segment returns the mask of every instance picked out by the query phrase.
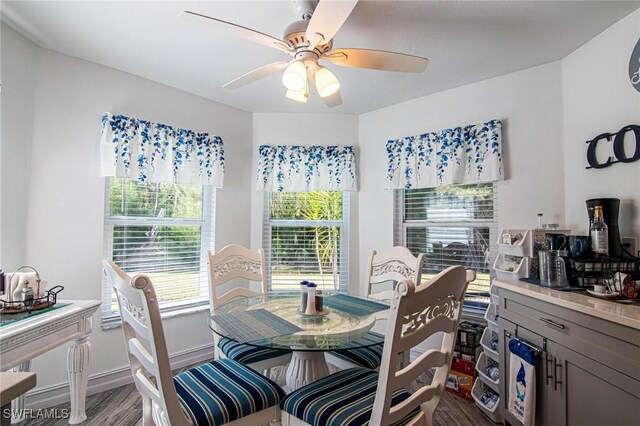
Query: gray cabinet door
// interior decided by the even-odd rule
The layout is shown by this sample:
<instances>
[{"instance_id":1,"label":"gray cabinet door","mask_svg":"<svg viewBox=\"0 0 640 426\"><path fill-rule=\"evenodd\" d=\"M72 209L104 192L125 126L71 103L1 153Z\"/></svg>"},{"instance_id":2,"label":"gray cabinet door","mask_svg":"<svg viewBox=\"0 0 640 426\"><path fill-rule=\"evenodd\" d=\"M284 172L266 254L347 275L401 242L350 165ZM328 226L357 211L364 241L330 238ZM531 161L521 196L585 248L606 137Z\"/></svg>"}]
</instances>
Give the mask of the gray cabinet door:
<instances>
[{"instance_id":1,"label":"gray cabinet door","mask_svg":"<svg viewBox=\"0 0 640 426\"><path fill-rule=\"evenodd\" d=\"M601 426L605 425L626 426L640 426L640 382L621 374L617 371L549 340L548 345L548 352L554 355L554 365L553 380L561 390L562 416L560 425L573 426Z\"/></svg>"}]
</instances>

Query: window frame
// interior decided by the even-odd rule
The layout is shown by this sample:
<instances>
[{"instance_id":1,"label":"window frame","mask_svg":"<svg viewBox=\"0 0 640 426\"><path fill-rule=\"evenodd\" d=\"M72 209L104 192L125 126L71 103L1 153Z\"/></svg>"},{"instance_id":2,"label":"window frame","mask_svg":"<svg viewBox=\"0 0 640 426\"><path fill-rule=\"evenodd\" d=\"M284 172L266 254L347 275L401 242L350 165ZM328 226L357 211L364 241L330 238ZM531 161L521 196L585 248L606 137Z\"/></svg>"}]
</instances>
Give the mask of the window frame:
<instances>
[{"instance_id":1,"label":"window frame","mask_svg":"<svg viewBox=\"0 0 640 426\"><path fill-rule=\"evenodd\" d=\"M216 196L215 188L209 185L202 185L202 205L200 218L166 218L131 216L110 216L110 193L112 177L105 178L104 210L103 253L104 259L113 260L113 234L115 226L200 226L200 283L205 283L208 289L208 267L202 267L208 263L207 252L215 248L215 230ZM204 311L209 308L209 296L204 296L200 298L191 298L178 301L165 302L160 305L161 318L167 318L192 313ZM112 310L107 315L103 309L100 310L101 329L108 329L122 326L120 314ZM106 299L106 294L112 295L113 291L108 279L103 275L102 286L102 304L111 304L111 300ZM109 287L107 293L105 287Z\"/></svg>"},{"instance_id":2,"label":"window frame","mask_svg":"<svg viewBox=\"0 0 640 426\"><path fill-rule=\"evenodd\" d=\"M274 225L278 227L291 227L336 226L340 229L339 260L341 268L346 273L340 274L337 292L342 293L348 293L349 289L350 263L349 254L349 233L350 211L350 191L335 191L342 193L342 220L315 220L293 219L270 219L270 207L271 191L264 191L263 203L263 224L262 245L265 252L265 264L268 291L284 291L272 288L272 282L271 245L272 237L272 228Z\"/></svg>"},{"instance_id":3,"label":"window frame","mask_svg":"<svg viewBox=\"0 0 640 426\"><path fill-rule=\"evenodd\" d=\"M498 223L498 207L497 198L498 196L496 183L492 181L492 195L493 219L467 219L454 221L421 219L405 220L405 189L399 189L393 190L393 202L394 206L393 221L393 227L394 231L393 240L395 245L407 246L407 231L411 228L420 228L425 229L430 226L444 227L474 227L472 228L484 227L489 228L489 248L490 252L489 257L488 268L491 282L494 278L493 263L497 255ZM463 313L467 316L474 316L483 315L487 309L490 303L490 297L487 292L487 303L478 301L470 302L465 301L463 308ZM469 295L480 295L480 293L471 293L470 291ZM458 185L469 185L467 184L455 184Z\"/></svg>"}]
</instances>

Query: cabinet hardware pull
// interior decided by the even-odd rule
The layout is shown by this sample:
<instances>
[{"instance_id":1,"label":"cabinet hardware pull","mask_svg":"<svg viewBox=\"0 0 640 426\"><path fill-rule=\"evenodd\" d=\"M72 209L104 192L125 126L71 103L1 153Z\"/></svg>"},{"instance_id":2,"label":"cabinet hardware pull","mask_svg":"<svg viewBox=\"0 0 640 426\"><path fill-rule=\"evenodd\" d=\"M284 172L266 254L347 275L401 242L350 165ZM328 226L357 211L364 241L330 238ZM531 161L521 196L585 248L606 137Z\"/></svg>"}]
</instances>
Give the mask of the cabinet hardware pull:
<instances>
[{"instance_id":1,"label":"cabinet hardware pull","mask_svg":"<svg viewBox=\"0 0 640 426\"><path fill-rule=\"evenodd\" d=\"M540 316L539 320L547 324L560 329L565 329L565 326L556 322L553 321L553 320L541 317Z\"/></svg>"},{"instance_id":2,"label":"cabinet hardware pull","mask_svg":"<svg viewBox=\"0 0 640 426\"><path fill-rule=\"evenodd\" d=\"M553 378L553 375L549 375L550 369L551 371L549 364L553 361L549 355L549 354L545 352L545 367L546 383L547 387L549 384L549 380Z\"/></svg>"},{"instance_id":3,"label":"cabinet hardware pull","mask_svg":"<svg viewBox=\"0 0 640 426\"><path fill-rule=\"evenodd\" d=\"M558 375L557 369L562 367L562 365L561 363L557 363L554 357L554 390L557 390L557 385L563 383L562 381L557 379Z\"/></svg>"}]
</instances>

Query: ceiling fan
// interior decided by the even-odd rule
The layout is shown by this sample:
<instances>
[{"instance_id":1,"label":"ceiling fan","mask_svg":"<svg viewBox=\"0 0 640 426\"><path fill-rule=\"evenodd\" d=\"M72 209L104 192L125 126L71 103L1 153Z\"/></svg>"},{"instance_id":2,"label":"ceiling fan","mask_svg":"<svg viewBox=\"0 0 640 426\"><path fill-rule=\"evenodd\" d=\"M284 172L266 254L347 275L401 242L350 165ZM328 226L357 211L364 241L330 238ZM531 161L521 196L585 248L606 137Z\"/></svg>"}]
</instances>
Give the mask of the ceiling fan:
<instances>
[{"instance_id":1,"label":"ceiling fan","mask_svg":"<svg viewBox=\"0 0 640 426\"><path fill-rule=\"evenodd\" d=\"M274 62L251 71L227 83L224 87L232 89L239 88L272 74L283 71L282 82L287 89L286 97L301 102L306 102L311 92L316 92L330 108L341 105L340 84L334 74L327 68L319 64L319 60L325 60L340 66L390 71L420 73L426 69L428 62L426 58L400 53L368 49L346 48L333 49L333 37L344 23L356 5L357 0L336 1L330 0L293 0L294 13L303 19L294 22L287 26L281 39L232 23L191 11L185 11L181 14L185 19L207 23L212 29L216 29L227 34L242 38L282 51L293 58L289 61Z\"/></svg>"}]
</instances>

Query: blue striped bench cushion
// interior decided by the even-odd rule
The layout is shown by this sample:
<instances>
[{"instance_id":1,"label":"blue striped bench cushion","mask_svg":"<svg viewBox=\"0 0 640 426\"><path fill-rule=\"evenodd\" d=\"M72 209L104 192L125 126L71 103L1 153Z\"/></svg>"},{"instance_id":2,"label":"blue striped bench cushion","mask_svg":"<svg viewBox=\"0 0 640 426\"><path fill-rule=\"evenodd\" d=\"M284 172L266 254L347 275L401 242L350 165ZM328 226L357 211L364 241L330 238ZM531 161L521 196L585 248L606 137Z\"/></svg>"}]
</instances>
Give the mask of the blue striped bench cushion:
<instances>
[{"instance_id":1,"label":"blue striped bench cushion","mask_svg":"<svg viewBox=\"0 0 640 426\"><path fill-rule=\"evenodd\" d=\"M377 369L381 363L383 348L383 344L379 343L372 346L365 347L354 349L342 349L333 351L330 353L337 357L353 363L357 365L371 369ZM362 342L375 341L369 335L366 335L357 341L364 341ZM376 334L377 339L375 339L376 342L381 341L378 339L384 339L384 337L378 334Z\"/></svg>"},{"instance_id":2,"label":"blue striped bench cushion","mask_svg":"<svg viewBox=\"0 0 640 426\"><path fill-rule=\"evenodd\" d=\"M278 404L284 396L284 392L276 383L242 364L228 359L223 359L204 364L190 369L177 375L173 379L180 403L185 414L195 425L221 425Z\"/></svg>"},{"instance_id":3,"label":"blue striped bench cushion","mask_svg":"<svg viewBox=\"0 0 640 426\"><path fill-rule=\"evenodd\" d=\"M281 403L281 409L313 426L361 426L368 425L371 416L378 380L378 372L363 368L352 368L333 374L299 389L286 396ZM409 397L410 393L405 390L398 390L393 393L392 405L396 405ZM399 426L407 424L419 411L418 407L400 421L391 426Z\"/></svg>"},{"instance_id":4,"label":"blue striped bench cushion","mask_svg":"<svg viewBox=\"0 0 640 426\"><path fill-rule=\"evenodd\" d=\"M262 348L245 344L239 343L233 340L226 338L222 338L219 343L218 346L227 358L245 364L249 364L286 355L291 353L291 351L285 350Z\"/></svg>"}]
</instances>

